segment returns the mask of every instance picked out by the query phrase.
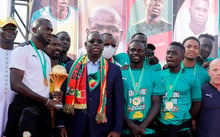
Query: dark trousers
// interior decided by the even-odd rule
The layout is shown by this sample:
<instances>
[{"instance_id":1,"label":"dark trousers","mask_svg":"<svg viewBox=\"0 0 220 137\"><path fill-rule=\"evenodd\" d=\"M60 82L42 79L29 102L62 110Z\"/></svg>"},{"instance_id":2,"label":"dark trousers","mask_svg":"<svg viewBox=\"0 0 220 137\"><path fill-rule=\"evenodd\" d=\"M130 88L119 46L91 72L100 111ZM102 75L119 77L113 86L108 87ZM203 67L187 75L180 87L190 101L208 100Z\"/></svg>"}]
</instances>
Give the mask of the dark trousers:
<instances>
[{"instance_id":1,"label":"dark trousers","mask_svg":"<svg viewBox=\"0 0 220 137\"><path fill-rule=\"evenodd\" d=\"M168 131L160 131L159 136L160 137L192 137L192 134L190 130L186 130L184 131L178 131L178 136L177 136L174 134L168 133Z\"/></svg>"},{"instance_id":2,"label":"dark trousers","mask_svg":"<svg viewBox=\"0 0 220 137\"><path fill-rule=\"evenodd\" d=\"M155 137L155 135L154 134L150 134L148 135L144 135L141 137ZM135 137L131 135L126 135L122 134L121 137Z\"/></svg>"},{"instance_id":3,"label":"dark trousers","mask_svg":"<svg viewBox=\"0 0 220 137\"><path fill-rule=\"evenodd\" d=\"M153 120L148 126L147 128L154 129L154 131L156 127L155 123L156 124L155 120ZM146 134L141 137L156 137L156 135L154 134ZM129 134L122 134L121 137L135 137L133 135ZM138 125L139 125L143 122L141 122L137 120L133 120L132 122ZM129 128L127 124L126 125L125 123L123 128L128 130Z\"/></svg>"},{"instance_id":4,"label":"dark trousers","mask_svg":"<svg viewBox=\"0 0 220 137\"><path fill-rule=\"evenodd\" d=\"M24 133L25 134L29 134L33 137L51 137L52 135L52 127L51 116L49 111L44 105L19 95L16 95L16 96L9 108L9 115L6 129L6 133L5 133L7 137L22 137Z\"/></svg>"},{"instance_id":5,"label":"dark trousers","mask_svg":"<svg viewBox=\"0 0 220 137\"><path fill-rule=\"evenodd\" d=\"M159 121L158 122L158 130L159 128L158 133L159 137L192 137L191 129L190 131L192 125L190 124L192 123L191 120L187 120L189 121L184 122L180 125L165 125ZM185 128L189 128L189 130L180 131L180 129L184 129Z\"/></svg>"}]
</instances>

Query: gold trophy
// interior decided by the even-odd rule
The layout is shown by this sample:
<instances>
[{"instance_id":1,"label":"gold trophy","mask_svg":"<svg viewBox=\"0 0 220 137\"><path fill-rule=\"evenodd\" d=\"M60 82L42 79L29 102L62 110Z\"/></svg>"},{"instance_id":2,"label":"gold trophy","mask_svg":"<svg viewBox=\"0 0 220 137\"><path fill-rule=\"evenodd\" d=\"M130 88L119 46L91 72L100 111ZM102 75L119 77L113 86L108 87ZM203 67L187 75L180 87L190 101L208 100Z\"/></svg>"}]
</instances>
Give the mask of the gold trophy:
<instances>
[{"instance_id":1,"label":"gold trophy","mask_svg":"<svg viewBox=\"0 0 220 137\"><path fill-rule=\"evenodd\" d=\"M61 65L56 65L52 68L52 72L50 73L50 77L53 82L54 87L54 91L56 92L60 92L60 87L61 89L62 84L64 81L68 76L68 75L65 68ZM63 108L63 105L61 104L57 104L56 107L61 108ZM57 100L56 98L53 99Z\"/></svg>"}]
</instances>

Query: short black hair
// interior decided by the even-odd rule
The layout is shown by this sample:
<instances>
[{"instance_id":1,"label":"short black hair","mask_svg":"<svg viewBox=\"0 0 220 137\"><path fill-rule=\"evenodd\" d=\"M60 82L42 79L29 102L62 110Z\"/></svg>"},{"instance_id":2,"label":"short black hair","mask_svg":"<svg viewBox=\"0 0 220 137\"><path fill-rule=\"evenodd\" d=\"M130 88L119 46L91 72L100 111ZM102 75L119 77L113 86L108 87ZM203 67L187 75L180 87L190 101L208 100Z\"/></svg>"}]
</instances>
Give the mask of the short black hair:
<instances>
[{"instance_id":1,"label":"short black hair","mask_svg":"<svg viewBox=\"0 0 220 137\"><path fill-rule=\"evenodd\" d=\"M156 48L154 44L148 43L147 45L147 49L155 50Z\"/></svg>"},{"instance_id":2,"label":"short black hair","mask_svg":"<svg viewBox=\"0 0 220 137\"><path fill-rule=\"evenodd\" d=\"M184 44L182 44L179 42L174 41L170 43L169 46L174 46L179 47L179 48L183 53L184 54L185 53L185 49L183 45Z\"/></svg>"},{"instance_id":3,"label":"short black hair","mask_svg":"<svg viewBox=\"0 0 220 137\"><path fill-rule=\"evenodd\" d=\"M200 48L200 43L198 39L197 38L193 36L190 36L185 39L184 40L182 44L184 46L185 43L189 40L193 40L197 41L197 42L199 45Z\"/></svg>"},{"instance_id":4,"label":"short black hair","mask_svg":"<svg viewBox=\"0 0 220 137\"><path fill-rule=\"evenodd\" d=\"M87 36L86 40L88 41L88 37L94 33L99 34L101 38L102 42L103 40L102 34L98 31L92 31L90 32L89 33Z\"/></svg>"},{"instance_id":5,"label":"short black hair","mask_svg":"<svg viewBox=\"0 0 220 137\"><path fill-rule=\"evenodd\" d=\"M200 34L198 38L199 39L203 37L211 39L214 43L215 39L213 35L207 33L205 34Z\"/></svg>"},{"instance_id":6,"label":"short black hair","mask_svg":"<svg viewBox=\"0 0 220 137\"><path fill-rule=\"evenodd\" d=\"M146 47L141 41L137 40L131 40L128 46L129 49L130 47L130 45L135 42L136 42L140 43L144 45L146 51Z\"/></svg>"},{"instance_id":7,"label":"short black hair","mask_svg":"<svg viewBox=\"0 0 220 137\"><path fill-rule=\"evenodd\" d=\"M104 40L104 36L108 36L111 37L116 43L116 40L114 36L110 33L104 33L103 32L102 37Z\"/></svg>"},{"instance_id":8,"label":"short black hair","mask_svg":"<svg viewBox=\"0 0 220 137\"><path fill-rule=\"evenodd\" d=\"M137 32L139 33L134 33L136 34L132 35L131 40L132 41L135 36L138 35L142 35L146 37L146 41L147 40L147 36L143 33L141 32Z\"/></svg>"},{"instance_id":9,"label":"short black hair","mask_svg":"<svg viewBox=\"0 0 220 137\"><path fill-rule=\"evenodd\" d=\"M46 46L50 45L51 40L54 38L56 38L60 39L56 36L58 35L53 34L52 33L51 38L50 42L44 47L48 47Z\"/></svg>"},{"instance_id":10,"label":"short black hair","mask_svg":"<svg viewBox=\"0 0 220 137\"><path fill-rule=\"evenodd\" d=\"M107 36L115 37L110 33L104 33L103 32L102 37L105 35L109 35Z\"/></svg>"},{"instance_id":11,"label":"short black hair","mask_svg":"<svg viewBox=\"0 0 220 137\"><path fill-rule=\"evenodd\" d=\"M52 33L51 38L58 38L58 36L54 34L53 35Z\"/></svg>"},{"instance_id":12,"label":"short black hair","mask_svg":"<svg viewBox=\"0 0 220 137\"><path fill-rule=\"evenodd\" d=\"M32 28L39 28L43 22L47 22L51 23L52 22L48 19L44 18L39 18L35 20L32 24Z\"/></svg>"},{"instance_id":13,"label":"short black hair","mask_svg":"<svg viewBox=\"0 0 220 137\"><path fill-rule=\"evenodd\" d=\"M57 36L63 33L66 34L70 35L69 34L69 33L65 31L61 31L57 33L56 36Z\"/></svg>"}]
</instances>

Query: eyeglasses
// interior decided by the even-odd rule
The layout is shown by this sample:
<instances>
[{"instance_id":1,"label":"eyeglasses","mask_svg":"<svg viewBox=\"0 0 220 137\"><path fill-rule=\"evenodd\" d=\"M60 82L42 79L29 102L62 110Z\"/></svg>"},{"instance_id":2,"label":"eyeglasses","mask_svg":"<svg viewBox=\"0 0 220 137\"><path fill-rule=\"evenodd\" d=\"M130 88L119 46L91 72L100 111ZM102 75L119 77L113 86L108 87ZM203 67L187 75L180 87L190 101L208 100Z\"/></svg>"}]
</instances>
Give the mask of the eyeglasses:
<instances>
[{"instance_id":1,"label":"eyeglasses","mask_svg":"<svg viewBox=\"0 0 220 137\"><path fill-rule=\"evenodd\" d=\"M87 41L92 44L94 44L96 41L98 44L102 44L104 42L100 39L94 39Z\"/></svg>"}]
</instances>

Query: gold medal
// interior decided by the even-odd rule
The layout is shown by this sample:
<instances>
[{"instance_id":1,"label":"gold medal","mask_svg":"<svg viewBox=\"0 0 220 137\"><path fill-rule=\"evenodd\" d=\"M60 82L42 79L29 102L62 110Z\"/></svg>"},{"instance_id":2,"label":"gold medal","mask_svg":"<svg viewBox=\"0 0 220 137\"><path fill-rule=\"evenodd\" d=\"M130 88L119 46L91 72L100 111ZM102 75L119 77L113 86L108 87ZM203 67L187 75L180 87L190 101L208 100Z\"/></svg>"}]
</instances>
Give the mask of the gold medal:
<instances>
[{"instance_id":1,"label":"gold medal","mask_svg":"<svg viewBox=\"0 0 220 137\"><path fill-rule=\"evenodd\" d=\"M170 100L169 102L166 102L166 109L171 110L173 108L173 104Z\"/></svg>"},{"instance_id":2,"label":"gold medal","mask_svg":"<svg viewBox=\"0 0 220 137\"><path fill-rule=\"evenodd\" d=\"M137 106L141 104L139 103L141 103L139 98L133 98L132 102L134 106Z\"/></svg>"},{"instance_id":3,"label":"gold medal","mask_svg":"<svg viewBox=\"0 0 220 137\"><path fill-rule=\"evenodd\" d=\"M47 86L48 86L48 82L47 78L44 78L44 85Z\"/></svg>"}]
</instances>

